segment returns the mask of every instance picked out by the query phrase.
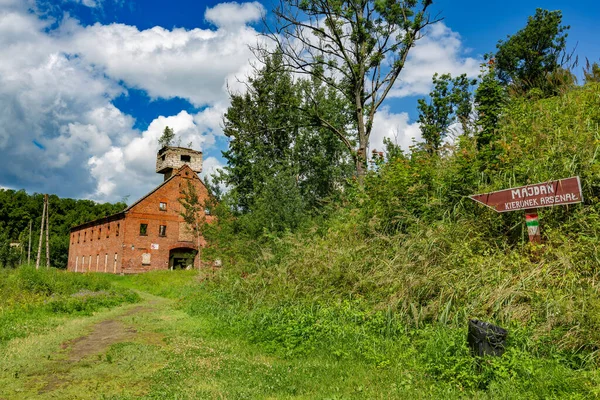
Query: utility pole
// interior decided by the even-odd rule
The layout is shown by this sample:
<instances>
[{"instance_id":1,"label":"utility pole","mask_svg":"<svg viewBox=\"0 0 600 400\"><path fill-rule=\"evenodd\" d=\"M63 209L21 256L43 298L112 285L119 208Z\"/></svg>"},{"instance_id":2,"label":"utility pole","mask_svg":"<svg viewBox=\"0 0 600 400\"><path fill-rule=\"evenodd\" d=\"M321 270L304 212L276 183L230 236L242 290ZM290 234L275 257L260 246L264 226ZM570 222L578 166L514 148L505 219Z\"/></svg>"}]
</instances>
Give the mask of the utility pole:
<instances>
[{"instance_id":1,"label":"utility pole","mask_svg":"<svg viewBox=\"0 0 600 400\"><path fill-rule=\"evenodd\" d=\"M48 194L45 195L46 215L46 267L49 268L50 266L50 260L49 229L49 198Z\"/></svg>"},{"instance_id":2,"label":"utility pole","mask_svg":"<svg viewBox=\"0 0 600 400\"><path fill-rule=\"evenodd\" d=\"M36 269L39 269L41 254L42 245L43 237L44 226L46 211L46 197L44 197L43 210L42 218L41 221L40 236L38 245L38 249L36 263Z\"/></svg>"},{"instance_id":3,"label":"utility pole","mask_svg":"<svg viewBox=\"0 0 600 400\"><path fill-rule=\"evenodd\" d=\"M31 261L31 250L32 232L32 221L30 218L29 231L29 238L28 249L28 253L27 264L30 265Z\"/></svg>"}]
</instances>

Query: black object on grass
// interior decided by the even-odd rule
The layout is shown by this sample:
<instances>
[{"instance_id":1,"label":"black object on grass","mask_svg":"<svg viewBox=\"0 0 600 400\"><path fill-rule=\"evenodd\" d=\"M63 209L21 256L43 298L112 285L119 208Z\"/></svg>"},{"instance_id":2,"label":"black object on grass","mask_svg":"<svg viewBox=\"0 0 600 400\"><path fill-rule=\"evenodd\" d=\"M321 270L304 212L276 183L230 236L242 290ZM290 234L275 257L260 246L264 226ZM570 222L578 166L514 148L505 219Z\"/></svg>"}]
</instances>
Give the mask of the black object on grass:
<instances>
[{"instance_id":1,"label":"black object on grass","mask_svg":"<svg viewBox=\"0 0 600 400\"><path fill-rule=\"evenodd\" d=\"M487 355L500 356L504 353L507 334L507 330L489 323L476 320L469 320L468 329L467 341L473 355L482 357Z\"/></svg>"}]
</instances>

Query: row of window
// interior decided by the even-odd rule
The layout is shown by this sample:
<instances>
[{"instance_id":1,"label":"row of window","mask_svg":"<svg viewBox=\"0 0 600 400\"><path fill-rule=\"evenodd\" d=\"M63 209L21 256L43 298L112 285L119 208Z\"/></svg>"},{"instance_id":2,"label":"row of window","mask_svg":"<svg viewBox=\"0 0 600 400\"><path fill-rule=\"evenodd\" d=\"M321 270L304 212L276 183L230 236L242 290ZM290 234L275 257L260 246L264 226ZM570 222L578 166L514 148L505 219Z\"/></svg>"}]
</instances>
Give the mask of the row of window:
<instances>
[{"instance_id":1,"label":"row of window","mask_svg":"<svg viewBox=\"0 0 600 400\"><path fill-rule=\"evenodd\" d=\"M85 272L87 267L87 271L92 271L93 266L92 263L93 262L92 255L89 255L89 257L83 256L75 256L75 272ZM110 254L106 253L104 259L103 271L100 267L100 254L97 254L96 257L95 272L108 272L109 264L109 255ZM117 268L118 254L114 252L113 267L113 273L116 273ZM88 261L86 266L86 257Z\"/></svg>"},{"instance_id":2,"label":"row of window","mask_svg":"<svg viewBox=\"0 0 600 400\"><path fill-rule=\"evenodd\" d=\"M147 236L148 234L148 224L146 223L142 223L140 224L140 228L139 235L142 236ZM166 237L166 230L167 226L165 225L159 225L158 235L162 237Z\"/></svg>"},{"instance_id":3,"label":"row of window","mask_svg":"<svg viewBox=\"0 0 600 400\"><path fill-rule=\"evenodd\" d=\"M88 239L88 232L87 230L77 233L77 243L80 243L81 241L86 242ZM110 223L106 224L105 233L106 238L109 238L111 229ZM94 240L96 228L91 228L89 238L90 242ZM99 241L102 237L102 226L97 228L97 238ZM115 236L119 236L120 227L120 223L116 223ZM75 242L75 233L73 233L72 238L72 244L76 243Z\"/></svg>"}]
</instances>

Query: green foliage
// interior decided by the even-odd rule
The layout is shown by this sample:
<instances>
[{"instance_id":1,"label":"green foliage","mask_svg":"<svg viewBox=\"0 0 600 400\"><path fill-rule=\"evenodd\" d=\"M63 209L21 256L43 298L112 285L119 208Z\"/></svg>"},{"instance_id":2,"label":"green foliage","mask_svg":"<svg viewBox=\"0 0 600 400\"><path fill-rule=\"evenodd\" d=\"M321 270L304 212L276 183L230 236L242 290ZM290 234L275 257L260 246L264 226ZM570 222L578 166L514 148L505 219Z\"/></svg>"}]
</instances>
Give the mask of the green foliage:
<instances>
[{"instance_id":1,"label":"green foliage","mask_svg":"<svg viewBox=\"0 0 600 400\"><path fill-rule=\"evenodd\" d=\"M596 83L600 82L600 66L596 61L592 64L590 64L589 60L586 59L586 65L583 72L584 72L584 83L596 82Z\"/></svg>"},{"instance_id":2,"label":"green foliage","mask_svg":"<svg viewBox=\"0 0 600 400\"><path fill-rule=\"evenodd\" d=\"M224 123L224 133L230 138L229 149L223 154L229 163L218 179L232 189L223 199L236 211L244 215L243 220L252 234L260 234L264 229L269 232L281 232L298 226L302 215L336 192L344 178L350 175L352 169L347 151L329 130L315 126L318 115L326 114L339 120L338 125L343 124L343 106L333 93L313 82L305 81L294 81L291 74L284 66L282 56L277 54L267 60L265 64L250 81L248 91L243 95L232 94L232 104L226 113ZM314 109L313 104L320 104L318 111Z\"/></svg>"},{"instance_id":3,"label":"green foliage","mask_svg":"<svg viewBox=\"0 0 600 400\"><path fill-rule=\"evenodd\" d=\"M491 144L497 139L498 125L503 107L507 101L506 89L496 77L496 66L495 59L487 55L486 58L487 62L482 64L479 84L475 92L474 98L477 115L477 123L478 129L476 133L477 141L477 147L479 151L478 157L488 164L493 165L495 161L495 156Z\"/></svg>"},{"instance_id":4,"label":"green foliage","mask_svg":"<svg viewBox=\"0 0 600 400\"><path fill-rule=\"evenodd\" d=\"M496 71L501 81L506 85L511 84L513 89L518 93L526 94L532 89L536 88L540 90L543 97L556 95L559 91L561 81L554 76L559 70L566 57L565 52L568 26L561 25L562 17L562 11L550 11L537 8L534 16L529 17L527 25L515 34L508 37L506 41L499 41L495 58L497 65Z\"/></svg>"},{"instance_id":5,"label":"green foliage","mask_svg":"<svg viewBox=\"0 0 600 400\"><path fill-rule=\"evenodd\" d=\"M37 251L42 213L43 195L39 194L28 195L24 190L17 191L4 189L0 189L0 267L14 267L19 263L26 263L30 221L32 221L32 231L31 259L34 263ZM51 265L58 268L67 268L70 227L122 211L126 207L126 203L99 203L89 200L62 199L54 195L50 195L49 200L50 218L49 216ZM19 243L19 247L9 248L9 243ZM45 254L43 250L41 264L45 265Z\"/></svg>"},{"instance_id":6,"label":"green foliage","mask_svg":"<svg viewBox=\"0 0 600 400\"><path fill-rule=\"evenodd\" d=\"M600 196L598 157L598 126L600 122L600 85L591 82L564 95L535 101L530 98L515 98L503 105L490 146L494 149L493 166L480 153L478 138L463 134L449 151L433 155L418 147L405 154L396 148L366 177L364 185L346 189L342 206L327 212L328 217L266 241L235 235L226 223L211 252L224 261L224 268L203 285L207 291L184 299L182 305L193 315L213 315L222 323L214 329L240 334L262 348L282 357L299 358L328 353L332 358L368 363L377 368L393 368L394 364L411 365L412 371L476 397L579 397L593 396L600 348L600 298L598 294L600 221L597 216ZM544 244L543 251L529 246L521 212L498 214L471 201L468 195L577 175L581 177L585 204L539 210ZM470 317L485 320L509 328L508 351L499 359L474 360L465 345L465 324Z\"/></svg>"},{"instance_id":7,"label":"green foliage","mask_svg":"<svg viewBox=\"0 0 600 400\"><path fill-rule=\"evenodd\" d=\"M327 87L347 103L349 119L340 126L327 115L318 115L319 124L331 131L352 155L360 185L367 170L367 151L376 112L394 85L404 66L410 50L415 44L423 29L431 23L426 9L432 4L430 0L397 2L389 0L352 1L325 0L320 1L284 0L273 11L276 18L274 31L269 31L268 36L276 45L276 54L282 54L286 62L298 73L307 75ZM273 53L269 45L259 49L265 58ZM317 103L314 108L320 109L321 105Z\"/></svg>"},{"instance_id":8,"label":"green foliage","mask_svg":"<svg viewBox=\"0 0 600 400\"><path fill-rule=\"evenodd\" d=\"M445 136L449 133L450 125L456 122L460 123L464 131L468 130L469 117L471 113L471 95L469 90L470 86L475 84L476 80L469 80L465 73L453 79L450 74L444 74L440 76L436 73L433 77L433 82L434 90L429 94L430 100L429 104L425 99L418 99L419 118L418 119L427 150L432 153L436 153L439 149Z\"/></svg>"},{"instance_id":9,"label":"green foliage","mask_svg":"<svg viewBox=\"0 0 600 400\"><path fill-rule=\"evenodd\" d=\"M62 315L89 315L100 308L111 307L125 303L133 303L139 301L139 296L131 291L113 287L109 278L101 274L92 274L88 275L69 273L53 269L36 269L24 266L13 270L0 269L0 295L4 301L0 305L0 344L16 337L24 337L34 332L42 331L55 324L54 320Z\"/></svg>"},{"instance_id":10,"label":"green foliage","mask_svg":"<svg viewBox=\"0 0 600 400\"><path fill-rule=\"evenodd\" d=\"M160 149L173 145L175 134L172 128L165 126L165 127L161 136L158 141L159 146L159 150Z\"/></svg>"}]
</instances>

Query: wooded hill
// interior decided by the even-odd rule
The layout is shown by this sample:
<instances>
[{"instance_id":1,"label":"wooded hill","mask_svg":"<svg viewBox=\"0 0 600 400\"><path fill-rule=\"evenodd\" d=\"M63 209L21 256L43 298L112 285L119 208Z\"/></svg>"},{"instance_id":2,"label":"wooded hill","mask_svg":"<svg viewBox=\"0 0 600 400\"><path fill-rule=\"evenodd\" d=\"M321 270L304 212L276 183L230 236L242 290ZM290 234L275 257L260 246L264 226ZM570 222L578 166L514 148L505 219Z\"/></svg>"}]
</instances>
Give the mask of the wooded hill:
<instances>
[{"instance_id":1,"label":"wooded hill","mask_svg":"<svg viewBox=\"0 0 600 400\"><path fill-rule=\"evenodd\" d=\"M30 195L23 190L18 191L4 189L0 189L0 266L11 267L27 262L27 252L29 236L29 224L32 223L32 262L34 262L37 252L43 205L43 194ZM58 268L66 268L68 256L69 236L70 227L121 211L126 208L126 204L121 202L114 204L106 203L102 204L89 200L62 199L55 195L49 195L49 216L51 260L51 265ZM42 251L43 257L42 265L45 265L45 251ZM10 243L17 243L20 245L11 247Z\"/></svg>"}]
</instances>

